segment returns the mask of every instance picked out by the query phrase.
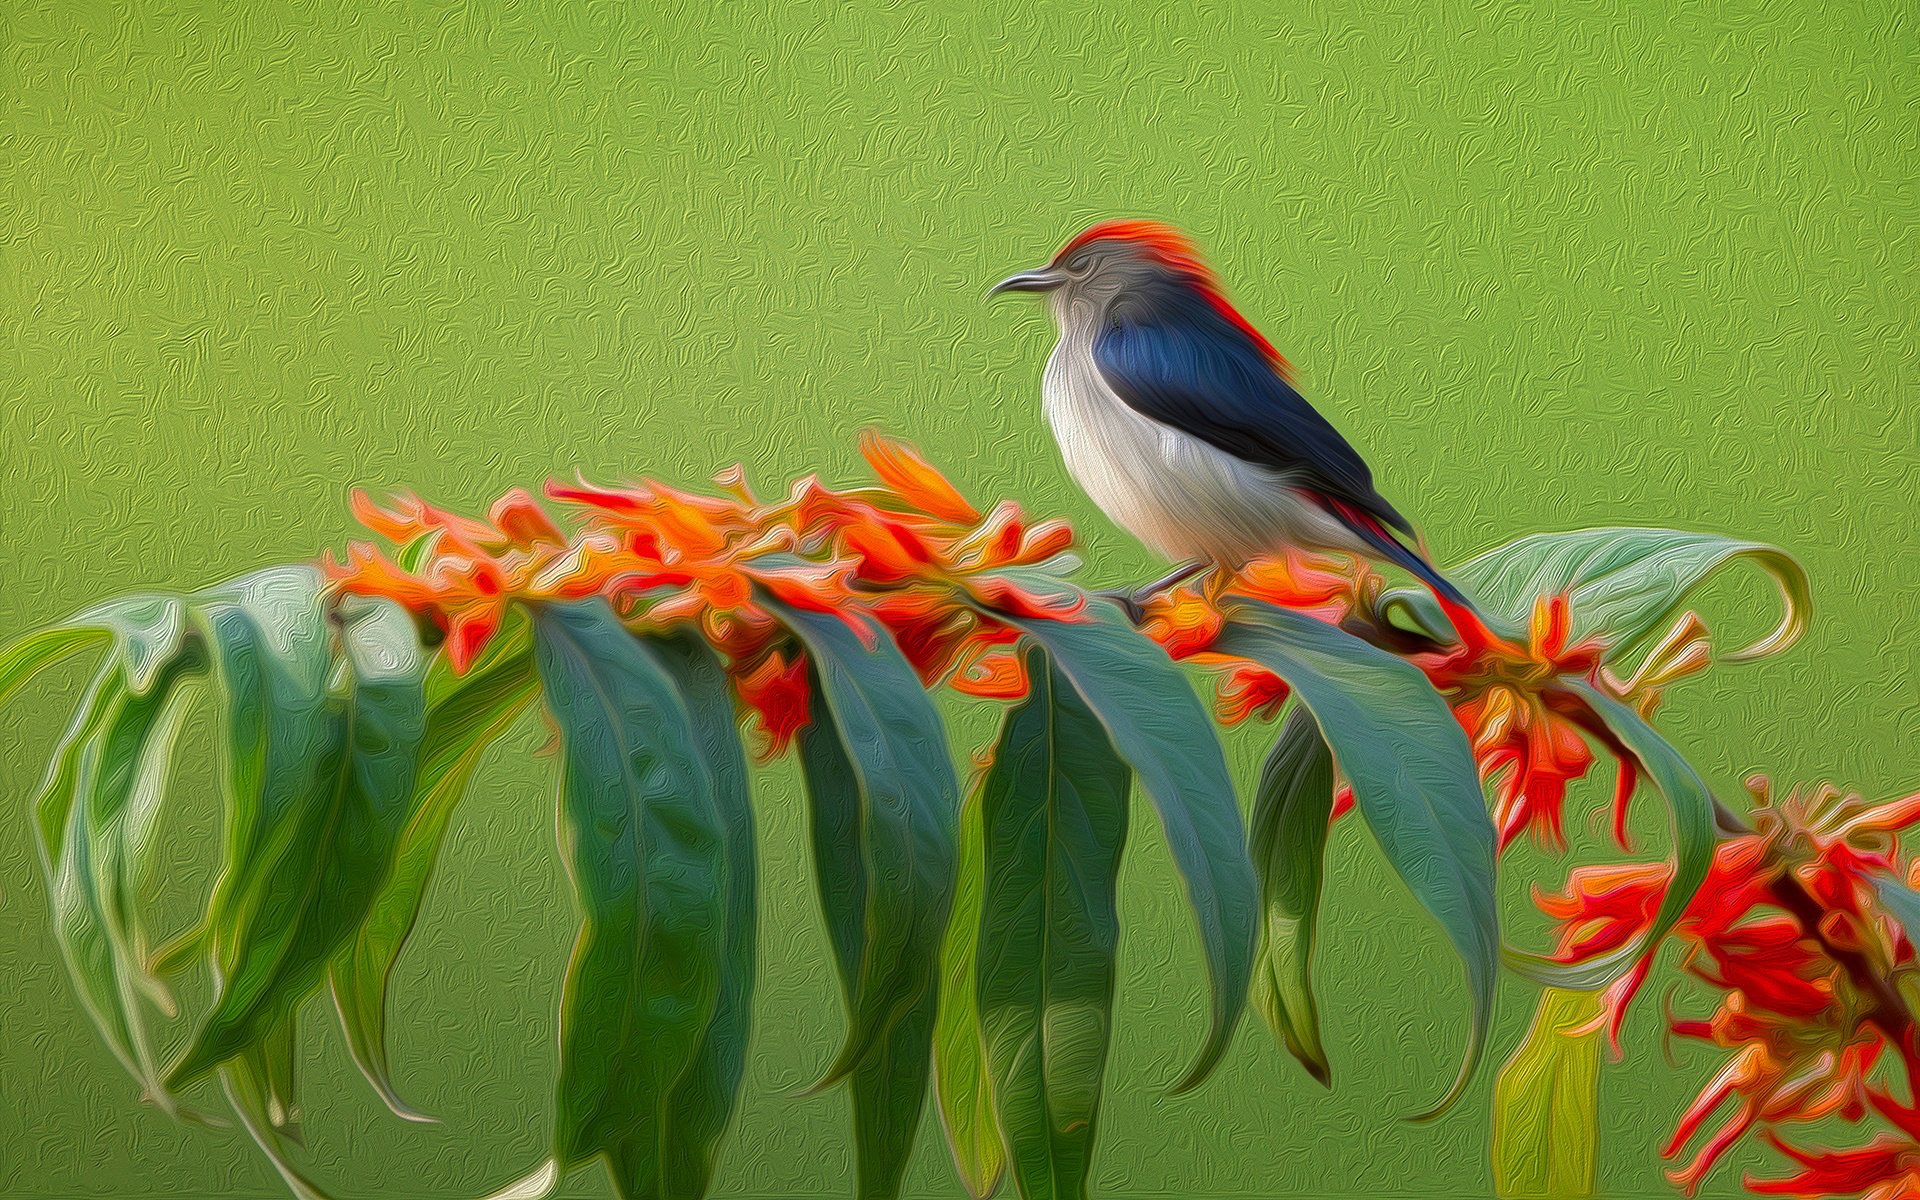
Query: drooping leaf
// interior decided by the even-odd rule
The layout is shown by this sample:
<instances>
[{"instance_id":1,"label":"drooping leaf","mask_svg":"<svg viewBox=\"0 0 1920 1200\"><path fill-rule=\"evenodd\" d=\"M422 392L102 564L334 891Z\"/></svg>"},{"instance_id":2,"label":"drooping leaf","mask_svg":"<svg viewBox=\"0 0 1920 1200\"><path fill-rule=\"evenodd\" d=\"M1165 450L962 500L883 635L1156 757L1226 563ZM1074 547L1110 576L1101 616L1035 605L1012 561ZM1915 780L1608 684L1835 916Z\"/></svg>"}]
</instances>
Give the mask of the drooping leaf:
<instances>
[{"instance_id":1,"label":"drooping leaf","mask_svg":"<svg viewBox=\"0 0 1920 1200\"><path fill-rule=\"evenodd\" d=\"M301 1117L296 1084L298 1053L298 1013L294 1012L270 1027L260 1042L245 1052L255 1065L257 1075L265 1084L266 1113L270 1124L279 1135L296 1144L302 1144Z\"/></svg>"},{"instance_id":2,"label":"drooping leaf","mask_svg":"<svg viewBox=\"0 0 1920 1200\"><path fill-rule=\"evenodd\" d=\"M828 1081L847 1072L898 1012L935 988L939 948L951 904L954 881L958 786L939 715L898 646L878 627L857 632L838 617L775 604L775 612L807 649L817 687L812 736L803 747L803 761L822 766L822 791L831 811L816 815L816 858L838 957L858 967L849 984L850 1033ZM840 813L852 802L857 836L822 845L821 832L846 828ZM860 913L865 935L856 943L846 940L850 924L841 911ZM826 734L838 740L842 769L834 773L831 751Z\"/></svg>"},{"instance_id":3,"label":"drooping leaf","mask_svg":"<svg viewBox=\"0 0 1920 1200\"><path fill-rule=\"evenodd\" d=\"M1324 853L1335 793L1332 755L1305 705L1292 706L1263 768L1251 819L1251 850L1260 879L1265 937L1253 996L1274 1033L1319 1083L1330 1084L1330 1066L1322 1039L1311 974Z\"/></svg>"},{"instance_id":4,"label":"drooping leaf","mask_svg":"<svg viewBox=\"0 0 1920 1200\"><path fill-rule=\"evenodd\" d=\"M0 705L7 703L36 676L56 663L103 639L99 630L50 625L31 631L0 650Z\"/></svg>"},{"instance_id":5,"label":"drooping leaf","mask_svg":"<svg viewBox=\"0 0 1920 1200\"><path fill-rule=\"evenodd\" d=\"M178 596L159 594L140 594L118 597L72 617L63 625L71 629L104 631L112 638L115 655L120 659L129 690L142 696L152 687L162 670L179 654L187 632L187 603Z\"/></svg>"},{"instance_id":6,"label":"drooping leaf","mask_svg":"<svg viewBox=\"0 0 1920 1200\"><path fill-rule=\"evenodd\" d=\"M1496 548L1448 571L1449 578L1468 592L1491 618L1524 629L1537 597L1569 594L1574 641L1597 635L1607 641L1609 659L1620 659L1677 615L1689 596L1723 568L1743 560L1756 565L1775 582L1784 604L1781 622L1771 633L1742 649L1719 657L1726 662L1750 661L1780 652L1804 633L1811 610L1811 587L1804 569L1790 556L1773 546L1710 534L1655 528L1600 528L1526 536ZM1396 591L1387 602L1422 611L1433 606L1423 592ZM1434 619L1430 613L1420 620L1431 629Z\"/></svg>"},{"instance_id":7,"label":"drooping leaf","mask_svg":"<svg viewBox=\"0 0 1920 1200\"><path fill-rule=\"evenodd\" d=\"M1025 1200L1077 1200L1086 1194L1111 1027L1118 928L1115 888L1127 824L1131 772L1111 745L1105 727L1037 649L1028 653L1029 697L1007 713L982 795L986 871L976 978L980 1022L993 1097L1014 1180Z\"/></svg>"},{"instance_id":8,"label":"drooping leaf","mask_svg":"<svg viewBox=\"0 0 1920 1200\"><path fill-rule=\"evenodd\" d=\"M157 1103L171 1112L173 1104L155 1066L141 1000L160 993L159 985L146 974L136 932L129 823L139 805L153 803L178 733L186 679L199 665L176 654L142 696L126 688L124 662L117 657L106 667L107 681L76 728L81 738L48 787L66 786L64 799L50 793L41 801L42 841L56 938L84 1005L117 1056Z\"/></svg>"},{"instance_id":9,"label":"drooping leaf","mask_svg":"<svg viewBox=\"0 0 1920 1200\"><path fill-rule=\"evenodd\" d=\"M981 793L977 787L966 798L960 815L959 866L955 898L942 951L940 992L934 1044L936 1089L944 1130L959 1175L971 1195L982 1200L996 1192L1006 1169L1006 1150L997 1125L980 1024L976 972L986 868Z\"/></svg>"},{"instance_id":10,"label":"drooping leaf","mask_svg":"<svg viewBox=\"0 0 1920 1200\"><path fill-rule=\"evenodd\" d=\"M711 1185L722 1139L737 1107L751 1032L752 1005L757 966L758 873L754 817L749 801L747 771L729 683L720 660L706 643L685 633L653 641L652 645L681 690L713 782L727 868L724 940L716 1005L689 1067L668 1096L660 1195L667 1200L700 1200Z\"/></svg>"},{"instance_id":11,"label":"drooping leaf","mask_svg":"<svg viewBox=\"0 0 1920 1200\"><path fill-rule=\"evenodd\" d=\"M858 633L837 617L767 602L801 641L812 665L813 715L798 741L809 795L817 881L849 1013L848 1039L822 1083L851 1076L860 1196L880 1200L897 1195L922 1109L931 1066L931 1041L938 1000L939 957L954 887L957 784L939 716L906 659L883 631L872 627Z\"/></svg>"},{"instance_id":12,"label":"drooping leaf","mask_svg":"<svg viewBox=\"0 0 1920 1200\"><path fill-rule=\"evenodd\" d=\"M562 996L555 1158L563 1170L604 1153L621 1195L653 1195L659 1187L669 1096L692 1062L714 1013L725 947L727 867L714 783L685 701L654 652L625 629L604 600L539 607L534 616L535 656L548 710L560 732L562 847L582 917Z\"/></svg>"},{"instance_id":13,"label":"drooping leaf","mask_svg":"<svg viewBox=\"0 0 1920 1200\"><path fill-rule=\"evenodd\" d=\"M333 954L356 932L390 869L410 812L425 721L424 661L411 618L395 604L371 601L337 624L339 647L337 687L331 625L315 577L304 571L262 578L240 599L208 603L203 616L227 708L228 817L225 862L208 914L219 989L211 1010L168 1079L176 1088L203 1075L259 1039L318 986Z\"/></svg>"},{"instance_id":14,"label":"drooping leaf","mask_svg":"<svg viewBox=\"0 0 1920 1200\"><path fill-rule=\"evenodd\" d=\"M414 928L452 818L487 747L511 726L538 690L526 625L516 624L496 638L465 675L455 676L443 657L435 660L426 680L428 707L411 814L400 837L390 874L373 899L353 939L337 951L329 967L331 991L350 1052L366 1079L394 1114L411 1121L432 1120L400 1099L394 1086L386 1043L387 1007L393 969Z\"/></svg>"},{"instance_id":15,"label":"drooping leaf","mask_svg":"<svg viewBox=\"0 0 1920 1200\"><path fill-rule=\"evenodd\" d=\"M1561 686L1585 702L1613 740L1632 757L1640 775L1653 783L1667 802L1673 841L1673 873L1654 920L1644 934L1608 954L1573 965L1536 955L1508 949L1504 959L1517 973L1543 986L1590 991L1608 986L1662 940L1684 914L1711 867L1717 840L1712 794L1693 767L1632 709L1590 684L1564 679Z\"/></svg>"},{"instance_id":16,"label":"drooping leaf","mask_svg":"<svg viewBox=\"0 0 1920 1200\"><path fill-rule=\"evenodd\" d=\"M219 1071L224 1092L241 1124L272 1165L296 1200L330 1200L329 1194L298 1169L287 1157L282 1136L273 1119L273 1084L256 1047L250 1047L231 1058Z\"/></svg>"},{"instance_id":17,"label":"drooping leaf","mask_svg":"<svg viewBox=\"0 0 1920 1200\"><path fill-rule=\"evenodd\" d=\"M841 1075L848 1079L853 1107L858 1197L862 1200L892 1200L897 1197L919 1121L931 1067L932 1021L938 1010L938 980L918 984L912 977L886 987L873 1002L862 995L863 962L869 954L867 915L874 895L890 890L887 876L875 884L864 823L868 811L859 771L831 714L821 710L817 700L811 720L796 739L809 797L816 875L834 959L853 1026L862 1007L877 1005L883 1018L848 1074L835 1067L818 1087ZM902 958L923 952L915 944L902 953Z\"/></svg>"},{"instance_id":18,"label":"drooping leaf","mask_svg":"<svg viewBox=\"0 0 1920 1200\"><path fill-rule=\"evenodd\" d=\"M1501 1197L1573 1199L1594 1194L1598 1142L1597 1091L1602 1031L1599 999L1593 992L1544 990L1527 1036L1497 1076L1494 1093L1492 1157L1496 1191Z\"/></svg>"},{"instance_id":19,"label":"drooping leaf","mask_svg":"<svg viewBox=\"0 0 1920 1200\"><path fill-rule=\"evenodd\" d=\"M1421 1118L1436 1117L1458 1099L1477 1067L1491 1019L1494 981L1500 946L1494 891L1494 836L1470 747L1445 703L1416 667L1322 621L1257 601L1239 603L1216 645L1220 652L1255 661L1283 678L1314 717L1353 792L1357 806L1396 871L1450 939L1465 964L1471 1010L1468 1044L1461 1072L1445 1097Z\"/></svg>"},{"instance_id":20,"label":"drooping leaf","mask_svg":"<svg viewBox=\"0 0 1920 1200\"><path fill-rule=\"evenodd\" d=\"M1224 1052L1245 1009L1257 937L1257 887L1233 786L1211 721L1186 679L1157 645L1134 630L1113 604L1091 599L1075 620L1018 620L1011 622L1047 650L1054 664L1105 727L1116 750L1133 769L1153 802L1197 920L1213 990L1209 1038L1173 1091L1188 1091L1204 1080Z\"/></svg>"}]
</instances>

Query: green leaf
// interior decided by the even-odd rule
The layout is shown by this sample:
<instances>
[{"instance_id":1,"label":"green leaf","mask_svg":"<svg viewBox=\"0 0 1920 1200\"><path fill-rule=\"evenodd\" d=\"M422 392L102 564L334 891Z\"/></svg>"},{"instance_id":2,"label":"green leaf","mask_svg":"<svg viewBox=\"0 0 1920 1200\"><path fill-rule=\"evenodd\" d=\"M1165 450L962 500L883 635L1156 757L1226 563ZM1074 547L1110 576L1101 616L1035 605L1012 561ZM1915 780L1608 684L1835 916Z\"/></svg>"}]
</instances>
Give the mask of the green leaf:
<instances>
[{"instance_id":1,"label":"green leaf","mask_svg":"<svg viewBox=\"0 0 1920 1200\"><path fill-rule=\"evenodd\" d=\"M1330 1084L1330 1066L1321 1036L1319 1018L1310 976L1323 872L1323 857L1335 795L1332 755L1305 705L1291 707L1263 769L1252 814L1251 841L1254 861L1260 877L1265 937L1253 996L1275 1035L1319 1083Z\"/></svg>"},{"instance_id":2,"label":"green leaf","mask_svg":"<svg viewBox=\"0 0 1920 1200\"><path fill-rule=\"evenodd\" d=\"M56 663L101 640L100 631L62 626L50 626L31 631L0 650L0 706L10 700L36 676Z\"/></svg>"},{"instance_id":3,"label":"green leaf","mask_svg":"<svg viewBox=\"0 0 1920 1200\"><path fill-rule=\"evenodd\" d=\"M931 1066L932 1023L938 1008L938 979L920 983L911 970L905 979L884 986L872 1000L862 991L870 925L867 918L873 896L890 894L889 888L873 886L872 879L899 884L899 874L874 876L868 862L873 841L865 833L870 812L861 776L830 713L821 711L818 676L812 680L816 710L797 738L809 795L817 879L834 955L850 1015L849 1043L841 1059L849 1057L863 1008L877 1010L882 1016L847 1073L837 1064L818 1087L842 1075L849 1081L854 1119L858 1197L862 1200L890 1200L898 1196L924 1103ZM916 940L899 953L905 962L924 953Z\"/></svg>"},{"instance_id":4,"label":"green leaf","mask_svg":"<svg viewBox=\"0 0 1920 1200\"><path fill-rule=\"evenodd\" d=\"M930 989L912 1002L890 1026L883 1041L858 1063L849 1077L856 1149L857 1200L898 1200L904 1174L922 1116L930 1081L933 1026L937 1011L937 994Z\"/></svg>"},{"instance_id":5,"label":"green leaf","mask_svg":"<svg viewBox=\"0 0 1920 1200\"><path fill-rule=\"evenodd\" d=\"M170 1086L184 1086L258 1041L319 984L332 954L358 929L391 868L395 850L410 813L425 722L424 661L411 618L395 604L368 602L338 625L340 684L332 687L334 636L315 576L302 571L261 579L237 600L210 602L202 614L227 706L228 797L226 862L208 914L219 989L210 1012L169 1077Z\"/></svg>"},{"instance_id":6,"label":"green leaf","mask_svg":"<svg viewBox=\"0 0 1920 1200\"><path fill-rule=\"evenodd\" d=\"M1609 643L1609 656L1623 655L1676 616L1690 594L1725 566L1745 559L1762 569L1778 586L1785 610L1776 630L1747 647L1720 657L1727 662L1748 661L1779 652L1804 633L1811 610L1811 589L1805 570L1791 557L1773 546L1708 534L1656 528L1603 528L1525 536L1449 570L1449 577L1490 613L1524 628L1537 597L1569 593L1575 640L1598 635Z\"/></svg>"},{"instance_id":7,"label":"green leaf","mask_svg":"<svg viewBox=\"0 0 1920 1200\"><path fill-rule=\"evenodd\" d=\"M1508 966L1524 977L1548 987L1582 990L1604 989L1656 946L1685 913L1711 866L1717 843L1713 796L1692 766L1631 708L1591 685L1577 680L1563 680L1560 685L1586 703L1611 736L1632 758L1641 775L1654 783L1668 804L1674 849L1673 875L1654 920L1643 935L1610 953L1578 964L1565 964L1536 955L1510 950L1504 955Z\"/></svg>"},{"instance_id":8,"label":"green leaf","mask_svg":"<svg viewBox=\"0 0 1920 1200\"><path fill-rule=\"evenodd\" d=\"M1154 806L1197 919L1213 990L1210 1032L1195 1061L1173 1089L1177 1093L1194 1088L1207 1077L1225 1050L1245 1009L1257 937L1257 887L1234 790L1211 720L1186 679L1157 645L1137 632L1110 602L1090 599L1081 614L1070 620L1013 619L1000 614L1047 650L1053 662L1105 727L1115 748L1138 775Z\"/></svg>"},{"instance_id":9,"label":"green leaf","mask_svg":"<svg viewBox=\"0 0 1920 1200\"><path fill-rule=\"evenodd\" d=\"M164 995L146 973L136 931L130 824L144 819L137 810L156 803L183 713L184 681L199 665L185 657L166 664L144 696L127 688L123 663L117 657L107 665L107 682L90 699L70 758L65 751L49 788L65 786L65 800L46 794L41 805L41 834L56 938L84 1005L116 1055L158 1104L172 1112L172 1099L158 1077L139 994Z\"/></svg>"},{"instance_id":10,"label":"green leaf","mask_svg":"<svg viewBox=\"0 0 1920 1200\"><path fill-rule=\"evenodd\" d=\"M658 1189L669 1096L693 1061L715 1010L725 943L727 864L713 778L683 698L654 652L625 629L603 599L535 610L535 653L547 707L561 735L563 851L582 917L562 996L555 1157L564 1169L605 1153L622 1195L652 1195Z\"/></svg>"},{"instance_id":11,"label":"green leaf","mask_svg":"<svg viewBox=\"0 0 1920 1200\"><path fill-rule=\"evenodd\" d=\"M465 676L454 676L444 657L436 657L425 684L429 702L411 814L399 840L391 873L375 896L353 939L337 951L329 967L331 991L349 1049L363 1075L390 1109L404 1120L431 1121L400 1099L393 1084L386 1040L388 999L394 967L417 922L450 821L486 749L512 725L538 690L526 624L516 624L497 637Z\"/></svg>"},{"instance_id":12,"label":"green leaf","mask_svg":"<svg viewBox=\"0 0 1920 1200\"><path fill-rule=\"evenodd\" d=\"M1028 652L1029 698L1008 712L982 794L986 877L976 978L979 1014L992 1092L1015 1181L1025 1200L1075 1200L1086 1195L1105 1063L1110 1041L1118 932L1115 888L1127 824L1131 771L1115 752L1103 725L1040 651Z\"/></svg>"},{"instance_id":13,"label":"green leaf","mask_svg":"<svg viewBox=\"0 0 1920 1200\"><path fill-rule=\"evenodd\" d=\"M115 598L75 616L64 623L67 627L102 631L112 636L115 654L120 658L130 691L142 696L152 688L161 671L179 654L187 632L187 605L180 597L168 595L140 594Z\"/></svg>"},{"instance_id":14,"label":"green leaf","mask_svg":"<svg viewBox=\"0 0 1920 1200\"><path fill-rule=\"evenodd\" d=\"M687 633L654 639L654 650L678 683L712 778L727 867L724 939L716 1006L690 1066L669 1095L660 1194L670 1200L695 1200L706 1195L712 1181L722 1140L738 1104L751 1031L752 1005L757 966L758 875L754 817L749 801L747 770L730 688L722 662L705 642Z\"/></svg>"},{"instance_id":15,"label":"green leaf","mask_svg":"<svg viewBox=\"0 0 1920 1200\"><path fill-rule=\"evenodd\" d=\"M1215 646L1222 653L1249 659L1280 675L1313 714L1355 796L1356 803L1394 868L1452 941L1465 966L1471 1005L1469 1040L1460 1075L1440 1103L1417 1120L1439 1116L1458 1099L1478 1066L1490 1021L1500 942L1494 892L1495 840L1470 747L1447 705L1416 667L1322 621L1257 601L1240 602Z\"/></svg>"},{"instance_id":16,"label":"green leaf","mask_svg":"<svg viewBox=\"0 0 1920 1200\"><path fill-rule=\"evenodd\" d=\"M801 610L763 599L805 646L812 668L813 708L798 743L809 792L817 881L849 1013L848 1039L821 1084L847 1077L853 1094L859 1195L869 1198L896 1197L926 1096L938 995L939 954L952 900L958 787L939 716L906 659L885 632L869 626L858 633L838 616Z\"/></svg>"},{"instance_id":17,"label":"green leaf","mask_svg":"<svg viewBox=\"0 0 1920 1200\"><path fill-rule=\"evenodd\" d=\"M1601 1032L1599 1000L1593 993L1549 989L1543 993L1527 1036L1497 1077L1494 1094L1492 1157L1496 1191L1501 1196L1571 1198L1591 1196L1595 1190L1598 1133L1597 1098Z\"/></svg>"},{"instance_id":18,"label":"green leaf","mask_svg":"<svg viewBox=\"0 0 1920 1200\"><path fill-rule=\"evenodd\" d=\"M814 814L814 841L823 903L849 1004L849 1037L823 1083L847 1074L906 1011L937 991L938 957L953 895L958 787L940 717L905 657L883 631L870 627L857 632L839 617L768 603L806 648L814 675L815 711L801 742Z\"/></svg>"},{"instance_id":19,"label":"green leaf","mask_svg":"<svg viewBox=\"0 0 1920 1200\"><path fill-rule=\"evenodd\" d=\"M256 1047L250 1047L235 1056L219 1070L223 1090L242 1125L273 1166L296 1200L329 1200L328 1194L289 1161L282 1143L282 1136L273 1119L275 1107L274 1083L267 1064Z\"/></svg>"},{"instance_id":20,"label":"green leaf","mask_svg":"<svg viewBox=\"0 0 1920 1200\"><path fill-rule=\"evenodd\" d=\"M970 1194L982 1200L996 1192L1006 1169L1006 1150L996 1122L979 1018L978 993L975 982L986 869L981 793L976 787L965 800L960 817L958 882L941 956L941 981L934 1044L936 1090L946 1136L958 1173Z\"/></svg>"}]
</instances>

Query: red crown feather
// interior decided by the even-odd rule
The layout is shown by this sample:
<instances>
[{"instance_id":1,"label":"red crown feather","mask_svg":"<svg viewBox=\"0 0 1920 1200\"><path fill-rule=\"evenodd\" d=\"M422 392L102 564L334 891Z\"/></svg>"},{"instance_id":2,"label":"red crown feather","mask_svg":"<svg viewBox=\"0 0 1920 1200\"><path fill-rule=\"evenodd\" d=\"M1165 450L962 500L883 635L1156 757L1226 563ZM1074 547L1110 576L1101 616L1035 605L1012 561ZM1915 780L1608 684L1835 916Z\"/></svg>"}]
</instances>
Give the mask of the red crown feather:
<instances>
[{"instance_id":1,"label":"red crown feather","mask_svg":"<svg viewBox=\"0 0 1920 1200\"><path fill-rule=\"evenodd\" d=\"M1126 243L1184 276L1216 310L1247 336L1281 375L1291 383L1293 376L1291 365L1252 324L1234 308L1226 298L1215 275L1191 240L1171 225L1150 220L1118 219L1095 224L1074 237L1051 260L1056 265L1069 255L1093 242L1106 240Z\"/></svg>"}]
</instances>

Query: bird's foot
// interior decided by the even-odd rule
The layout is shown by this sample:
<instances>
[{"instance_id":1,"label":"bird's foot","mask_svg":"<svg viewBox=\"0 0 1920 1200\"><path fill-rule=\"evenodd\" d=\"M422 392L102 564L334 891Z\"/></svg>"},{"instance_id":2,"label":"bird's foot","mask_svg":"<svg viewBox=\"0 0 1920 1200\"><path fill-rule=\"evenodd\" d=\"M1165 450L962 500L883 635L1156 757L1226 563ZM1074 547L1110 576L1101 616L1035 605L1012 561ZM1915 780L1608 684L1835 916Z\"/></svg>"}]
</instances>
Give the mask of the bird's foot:
<instances>
[{"instance_id":1,"label":"bird's foot","mask_svg":"<svg viewBox=\"0 0 1920 1200\"><path fill-rule=\"evenodd\" d=\"M1151 599L1151 594L1143 599L1139 590L1101 590L1093 594L1113 603L1119 607L1133 625L1141 625L1146 620L1145 599Z\"/></svg>"}]
</instances>

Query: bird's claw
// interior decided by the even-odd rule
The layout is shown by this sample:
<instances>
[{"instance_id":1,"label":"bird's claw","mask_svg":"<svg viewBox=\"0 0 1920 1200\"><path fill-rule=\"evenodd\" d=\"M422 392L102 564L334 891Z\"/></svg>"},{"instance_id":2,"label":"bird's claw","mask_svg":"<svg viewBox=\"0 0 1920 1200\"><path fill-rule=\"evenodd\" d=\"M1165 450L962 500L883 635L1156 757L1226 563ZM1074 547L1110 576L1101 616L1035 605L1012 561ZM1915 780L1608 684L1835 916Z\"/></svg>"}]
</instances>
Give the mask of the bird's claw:
<instances>
[{"instance_id":1,"label":"bird's claw","mask_svg":"<svg viewBox=\"0 0 1920 1200\"><path fill-rule=\"evenodd\" d=\"M1145 622L1147 615L1145 605L1138 592L1131 590L1108 590L1094 593L1113 603L1121 609L1131 623L1137 626Z\"/></svg>"}]
</instances>

